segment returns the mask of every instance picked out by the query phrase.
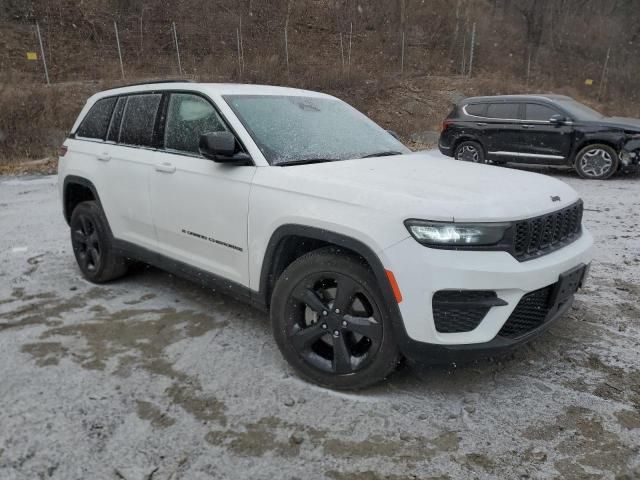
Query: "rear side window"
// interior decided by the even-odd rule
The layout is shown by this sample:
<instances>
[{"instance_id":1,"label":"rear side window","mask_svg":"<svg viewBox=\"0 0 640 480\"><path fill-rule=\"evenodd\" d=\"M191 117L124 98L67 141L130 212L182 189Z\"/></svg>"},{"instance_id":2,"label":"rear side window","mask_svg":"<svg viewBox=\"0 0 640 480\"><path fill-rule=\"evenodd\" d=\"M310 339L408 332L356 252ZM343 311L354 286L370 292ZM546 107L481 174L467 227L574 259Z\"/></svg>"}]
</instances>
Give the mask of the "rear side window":
<instances>
[{"instance_id":1,"label":"rear side window","mask_svg":"<svg viewBox=\"0 0 640 480\"><path fill-rule=\"evenodd\" d=\"M107 141L116 142L118 141L120 131L120 127L124 111L125 106L127 102L127 97L120 97L117 102L109 127L107 135Z\"/></svg>"},{"instance_id":2,"label":"rear side window","mask_svg":"<svg viewBox=\"0 0 640 480\"><path fill-rule=\"evenodd\" d=\"M501 119L518 119L518 112L519 104L513 103L496 103L494 104L489 104L487 107L487 111L486 116L490 118Z\"/></svg>"},{"instance_id":3,"label":"rear side window","mask_svg":"<svg viewBox=\"0 0 640 480\"><path fill-rule=\"evenodd\" d=\"M85 138L98 139L104 140L106 137L107 128L108 128L112 112L117 99L115 98L105 98L97 101L92 107L81 123L76 132L77 136Z\"/></svg>"},{"instance_id":4,"label":"rear side window","mask_svg":"<svg viewBox=\"0 0 640 480\"><path fill-rule=\"evenodd\" d=\"M200 136L205 133L225 131L226 127L211 103L199 96L191 94L171 94L168 108L165 132L165 148L198 154Z\"/></svg>"},{"instance_id":5,"label":"rear side window","mask_svg":"<svg viewBox=\"0 0 640 480\"><path fill-rule=\"evenodd\" d=\"M126 97L127 101L124 111L122 122L120 130L119 142L123 144L139 146L153 146L153 133L156 116L162 95L160 94L144 94L142 95L132 95Z\"/></svg>"},{"instance_id":6,"label":"rear side window","mask_svg":"<svg viewBox=\"0 0 640 480\"><path fill-rule=\"evenodd\" d=\"M557 114L558 112L551 108L543 105L535 104L525 104L525 117L527 120L540 121L549 121L552 116Z\"/></svg>"},{"instance_id":7,"label":"rear side window","mask_svg":"<svg viewBox=\"0 0 640 480\"><path fill-rule=\"evenodd\" d=\"M469 115L480 116L484 116L485 104L468 104L470 105L466 105L465 110Z\"/></svg>"}]
</instances>

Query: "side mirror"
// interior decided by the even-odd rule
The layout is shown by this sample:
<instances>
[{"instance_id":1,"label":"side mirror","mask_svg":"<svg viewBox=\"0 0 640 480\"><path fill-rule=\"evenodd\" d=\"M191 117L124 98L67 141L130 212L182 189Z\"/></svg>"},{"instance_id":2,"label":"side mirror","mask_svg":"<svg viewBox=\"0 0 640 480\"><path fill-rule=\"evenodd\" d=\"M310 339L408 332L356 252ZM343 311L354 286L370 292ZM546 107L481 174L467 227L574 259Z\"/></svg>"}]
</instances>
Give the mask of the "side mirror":
<instances>
[{"instance_id":1,"label":"side mirror","mask_svg":"<svg viewBox=\"0 0 640 480\"><path fill-rule=\"evenodd\" d=\"M567 120L567 118L562 115L558 114L554 114L549 120L551 124L558 125L563 125Z\"/></svg>"},{"instance_id":2,"label":"side mirror","mask_svg":"<svg viewBox=\"0 0 640 480\"><path fill-rule=\"evenodd\" d=\"M252 158L246 153L238 151L235 136L230 132L225 131L223 132L213 132L202 134L199 141L199 150L203 157L219 163L230 163L248 165Z\"/></svg>"}]
</instances>

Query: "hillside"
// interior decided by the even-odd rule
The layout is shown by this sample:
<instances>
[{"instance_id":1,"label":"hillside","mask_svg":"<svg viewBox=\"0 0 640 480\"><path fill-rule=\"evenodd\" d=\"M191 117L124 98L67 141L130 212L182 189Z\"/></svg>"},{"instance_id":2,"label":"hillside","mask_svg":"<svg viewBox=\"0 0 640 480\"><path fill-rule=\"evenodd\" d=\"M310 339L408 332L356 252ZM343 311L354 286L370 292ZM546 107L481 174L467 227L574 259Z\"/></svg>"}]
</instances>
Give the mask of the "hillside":
<instances>
[{"instance_id":1,"label":"hillside","mask_svg":"<svg viewBox=\"0 0 640 480\"><path fill-rule=\"evenodd\" d=\"M566 93L600 109L620 115L640 116L637 94L640 69L634 44L640 35L637 8L632 0L429 0L407 0L356 2L344 0L246 0L110 1L84 0L79 3L69 0L19 2L9 0L0 5L0 141L0 162L43 157L54 152L89 94L111 86L158 78L190 78L202 81L234 81L295 86L325 91L345 99L409 141L417 133L436 130L452 101L463 95L541 91ZM51 86L45 84L42 55L35 27L38 22ZM27 60L27 52L36 52L37 60Z\"/></svg>"}]
</instances>

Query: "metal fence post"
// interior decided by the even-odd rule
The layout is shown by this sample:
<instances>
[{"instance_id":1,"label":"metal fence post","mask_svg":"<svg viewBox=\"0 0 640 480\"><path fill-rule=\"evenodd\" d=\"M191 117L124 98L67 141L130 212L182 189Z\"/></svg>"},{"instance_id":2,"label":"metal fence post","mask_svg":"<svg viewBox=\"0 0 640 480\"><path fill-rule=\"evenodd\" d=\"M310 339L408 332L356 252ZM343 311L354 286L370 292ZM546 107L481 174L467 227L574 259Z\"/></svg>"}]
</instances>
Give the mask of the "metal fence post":
<instances>
[{"instance_id":1,"label":"metal fence post","mask_svg":"<svg viewBox=\"0 0 640 480\"><path fill-rule=\"evenodd\" d=\"M175 22L172 22L172 27L175 44L177 56L178 65L179 69L179 73L182 77L183 73L181 65L181 60L178 41L177 34L176 26Z\"/></svg>"},{"instance_id":2,"label":"metal fence post","mask_svg":"<svg viewBox=\"0 0 640 480\"><path fill-rule=\"evenodd\" d=\"M406 32L402 31L402 36L401 55L401 74L403 74L404 70L404 65L405 45L405 33Z\"/></svg>"},{"instance_id":3,"label":"metal fence post","mask_svg":"<svg viewBox=\"0 0 640 480\"><path fill-rule=\"evenodd\" d=\"M476 24L474 21L472 28L472 32L470 50L469 68L468 75L470 79L472 75L473 62L474 58L475 43L476 29Z\"/></svg>"},{"instance_id":4,"label":"metal fence post","mask_svg":"<svg viewBox=\"0 0 640 480\"><path fill-rule=\"evenodd\" d=\"M606 76L608 72L608 66L610 58L611 48L610 46L607 51L607 53L606 57L601 76L601 79L599 87L598 97L598 101L600 101L605 89Z\"/></svg>"},{"instance_id":5,"label":"metal fence post","mask_svg":"<svg viewBox=\"0 0 640 480\"><path fill-rule=\"evenodd\" d=\"M342 67L342 71L344 71L345 61L343 43L343 36L341 31L340 33L340 45L341 57Z\"/></svg>"},{"instance_id":6,"label":"metal fence post","mask_svg":"<svg viewBox=\"0 0 640 480\"><path fill-rule=\"evenodd\" d=\"M348 54L348 71L350 74L351 66L351 60L352 42L353 26L353 22L351 22L350 25L349 43Z\"/></svg>"},{"instance_id":7,"label":"metal fence post","mask_svg":"<svg viewBox=\"0 0 640 480\"><path fill-rule=\"evenodd\" d=\"M117 24L117 23L114 19L114 27L117 45L118 54L119 58L120 65L122 78L124 80L125 76L124 72L122 56L121 52L121 48L119 38L119 34Z\"/></svg>"},{"instance_id":8,"label":"metal fence post","mask_svg":"<svg viewBox=\"0 0 640 480\"><path fill-rule=\"evenodd\" d=\"M239 30L238 28L239 34L240 49L241 65L241 69L243 75L245 67L244 60L243 40L242 31L242 17L240 17L239 20Z\"/></svg>"},{"instance_id":9,"label":"metal fence post","mask_svg":"<svg viewBox=\"0 0 640 480\"><path fill-rule=\"evenodd\" d=\"M286 26L285 27L284 31L285 49L285 56L287 72L287 76L288 76L290 71L289 62L288 41L288 30Z\"/></svg>"},{"instance_id":10,"label":"metal fence post","mask_svg":"<svg viewBox=\"0 0 640 480\"><path fill-rule=\"evenodd\" d=\"M242 74L241 58L240 37L239 30L237 27L236 30L237 44L238 64L238 68L239 78L241 78Z\"/></svg>"},{"instance_id":11,"label":"metal fence post","mask_svg":"<svg viewBox=\"0 0 640 480\"><path fill-rule=\"evenodd\" d=\"M36 29L39 42L40 49L43 63L44 70L46 82L47 82L47 85L50 85L50 81L45 56L42 39L40 30L38 22L36 22Z\"/></svg>"}]
</instances>

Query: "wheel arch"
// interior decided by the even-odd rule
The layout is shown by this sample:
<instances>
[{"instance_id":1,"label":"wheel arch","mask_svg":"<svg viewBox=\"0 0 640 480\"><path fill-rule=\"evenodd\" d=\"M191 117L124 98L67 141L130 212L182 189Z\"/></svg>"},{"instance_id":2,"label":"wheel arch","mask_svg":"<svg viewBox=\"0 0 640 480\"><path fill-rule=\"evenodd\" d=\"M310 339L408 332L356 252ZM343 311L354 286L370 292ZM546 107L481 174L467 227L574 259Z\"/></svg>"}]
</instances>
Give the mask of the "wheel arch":
<instances>
[{"instance_id":1,"label":"wheel arch","mask_svg":"<svg viewBox=\"0 0 640 480\"><path fill-rule=\"evenodd\" d=\"M259 289L260 300L269 307L271 294L278 278L288 265L304 254L317 249L329 246L335 246L363 259L372 271L377 281L392 317L400 319L400 311L392 287L389 282L386 271L378 255L367 245L358 239L339 233L320 228L296 224L286 224L277 228L270 237L263 260L261 269Z\"/></svg>"},{"instance_id":2,"label":"wheel arch","mask_svg":"<svg viewBox=\"0 0 640 480\"><path fill-rule=\"evenodd\" d=\"M65 177L63 185L63 214L66 221L69 225L71 217L73 211L78 204L84 201L95 200L101 208L100 199L97 190L91 181L83 177L72 175L70 175Z\"/></svg>"},{"instance_id":3,"label":"wheel arch","mask_svg":"<svg viewBox=\"0 0 640 480\"><path fill-rule=\"evenodd\" d=\"M295 238L299 241L309 242L307 250L303 254L318 248L329 246L336 246L360 257L366 262L371 269L377 281L390 316L397 342L402 352L409 350L414 343L407 334L397 300L383 264L378 255L367 245L358 239L339 233L320 228L297 224L286 224L277 228L271 236L266 249L261 269L259 290L257 294L259 298L257 302L269 308L270 297L278 277L290 263L300 256L287 256L285 249L291 246L291 238Z\"/></svg>"},{"instance_id":4,"label":"wheel arch","mask_svg":"<svg viewBox=\"0 0 640 480\"><path fill-rule=\"evenodd\" d=\"M571 158L570 165L574 167L579 153L585 148L591 145L604 145L609 147L613 149L619 157L619 155L622 145L621 141L616 142L610 139L586 138L576 145L575 149Z\"/></svg>"},{"instance_id":5,"label":"wheel arch","mask_svg":"<svg viewBox=\"0 0 640 480\"><path fill-rule=\"evenodd\" d=\"M463 142L468 141L472 141L478 143L482 149L485 159L487 155L487 150L480 138L474 135L468 134L463 134L455 140L452 146L452 155L455 159L456 148Z\"/></svg>"}]
</instances>

